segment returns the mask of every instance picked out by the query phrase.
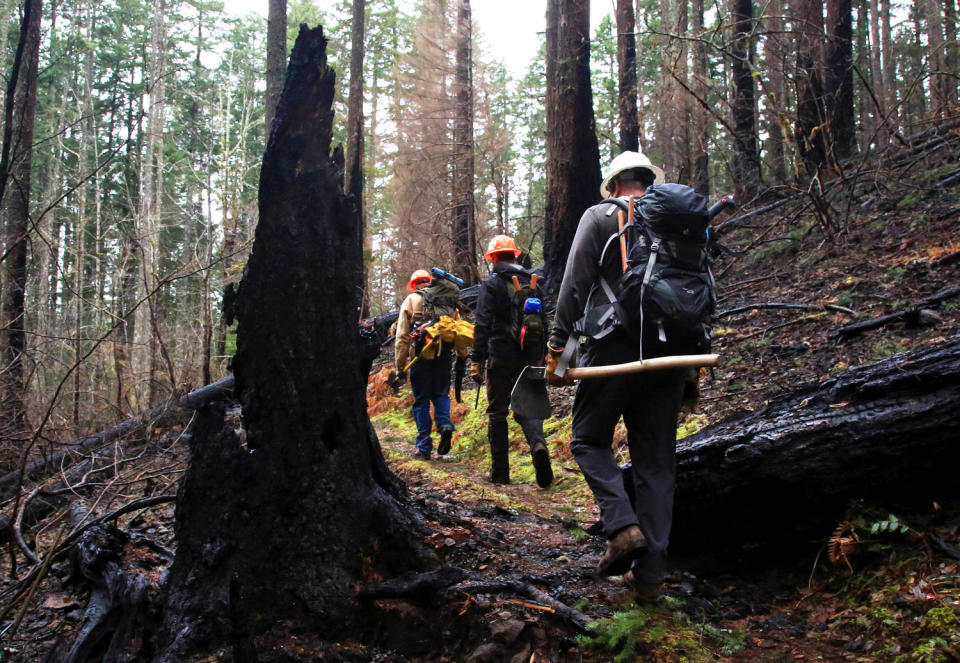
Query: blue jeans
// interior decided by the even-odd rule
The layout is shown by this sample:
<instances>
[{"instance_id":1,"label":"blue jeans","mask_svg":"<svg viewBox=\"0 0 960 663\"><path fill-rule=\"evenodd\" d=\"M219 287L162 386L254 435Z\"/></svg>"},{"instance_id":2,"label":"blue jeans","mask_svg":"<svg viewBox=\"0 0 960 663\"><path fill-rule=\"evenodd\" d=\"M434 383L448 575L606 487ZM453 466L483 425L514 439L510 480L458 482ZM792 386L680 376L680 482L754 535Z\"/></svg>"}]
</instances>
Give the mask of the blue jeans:
<instances>
[{"instance_id":1,"label":"blue jeans","mask_svg":"<svg viewBox=\"0 0 960 663\"><path fill-rule=\"evenodd\" d=\"M450 400L449 393L451 384L452 352L445 351L432 360L420 359L410 369L410 381L415 400L412 409L417 429L416 447L421 453L430 454L433 446L431 436L433 425L431 417L431 402L438 430L454 429L450 416Z\"/></svg>"}]
</instances>

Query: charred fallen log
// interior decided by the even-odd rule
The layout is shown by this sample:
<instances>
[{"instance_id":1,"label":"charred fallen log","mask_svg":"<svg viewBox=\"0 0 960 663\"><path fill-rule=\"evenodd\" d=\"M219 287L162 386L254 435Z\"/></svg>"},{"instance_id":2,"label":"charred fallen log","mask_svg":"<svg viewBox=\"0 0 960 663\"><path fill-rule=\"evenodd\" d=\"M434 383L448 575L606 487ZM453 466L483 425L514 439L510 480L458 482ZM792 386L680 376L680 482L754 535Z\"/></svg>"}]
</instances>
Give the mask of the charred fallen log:
<instances>
[{"instance_id":1,"label":"charred fallen log","mask_svg":"<svg viewBox=\"0 0 960 663\"><path fill-rule=\"evenodd\" d=\"M226 397L233 391L234 379L231 374L210 384L168 402L78 441L64 450L28 463L23 469L10 472L0 477L0 502L10 499L21 484L21 477L25 480L36 480L53 472L68 467L79 460L90 457L92 452L155 421L169 411L176 408L195 409L206 403Z\"/></svg>"},{"instance_id":2,"label":"charred fallen log","mask_svg":"<svg viewBox=\"0 0 960 663\"><path fill-rule=\"evenodd\" d=\"M678 468L674 527L671 545L673 552L713 555L742 548L767 549L772 545L802 547L823 542L852 500L867 499L890 502L942 499L960 494L956 473L960 456L960 335L942 343L871 365L854 368L823 382L783 396L760 410L737 415L678 443L677 458Z\"/></svg>"},{"instance_id":3,"label":"charred fallen log","mask_svg":"<svg viewBox=\"0 0 960 663\"><path fill-rule=\"evenodd\" d=\"M94 661L130 661L143 654L144 634L155 614L158 604L159 585L164 569L171 561L170 554L143 537L126 533L109 524L100 523L84 531L72 553L76 572L90 585L91 590L82 625L72 643L63 643L49 652L44 661L63 663L84 663Z\"/></svg>"}]
</instances>

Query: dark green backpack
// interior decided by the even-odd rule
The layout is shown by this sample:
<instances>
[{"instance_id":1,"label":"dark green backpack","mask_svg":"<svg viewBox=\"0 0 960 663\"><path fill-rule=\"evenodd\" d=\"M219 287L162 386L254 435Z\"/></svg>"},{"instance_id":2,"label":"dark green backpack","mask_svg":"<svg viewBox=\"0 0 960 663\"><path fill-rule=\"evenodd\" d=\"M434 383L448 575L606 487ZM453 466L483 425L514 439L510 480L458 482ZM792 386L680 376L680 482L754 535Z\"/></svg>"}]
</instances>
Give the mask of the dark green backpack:
<instances>
[{"instance_id":1,"label":"dark green backpack","mask_svg":"<svg viewBox=\"0 0 960 663\"><path fill-rule=\"evenodd\" d=\"M418 291L423 297L422 315L421 319L423 322L432 321L436 322L443 316L454 318L460 302L460 290L457 285L444 278L434 278L429 286Z\"/></svg>"}]
</instances>

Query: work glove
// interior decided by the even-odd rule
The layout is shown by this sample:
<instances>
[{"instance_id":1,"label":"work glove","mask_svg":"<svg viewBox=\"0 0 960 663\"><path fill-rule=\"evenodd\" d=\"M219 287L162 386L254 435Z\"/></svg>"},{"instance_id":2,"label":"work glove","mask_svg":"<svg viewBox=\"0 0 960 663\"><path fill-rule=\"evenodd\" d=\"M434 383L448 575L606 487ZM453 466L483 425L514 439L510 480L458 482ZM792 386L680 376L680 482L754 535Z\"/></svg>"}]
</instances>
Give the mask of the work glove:
<instances>
[{"instance_id":1,"label":"work glove","mask_svg":"<svg viewBox=\"0 0 960 663\"><path fill-rule=\"evenodd\" d=\"M475 361L471 362L470 371L470 377L478 387L484 383L484 363Z\"/></svg>"},{"instance_id":2,"label":"work glove","mask_svg":"<svg viewBox=\"0 0 960 663\"><path fill-rule=\"evenodd\" d=\"M399 396L400 389L405 382L406 378L406 373L401 368L390 373L386 382L393 392L395 396Z\"/></svg>"},{"instance_id":3,"label":"work glove","mask_svg":"<svg viewBox=\"0 0 960 663\"><path fill-rule=\"evenodd\" d=\"M563 377L558 376L555 374L560 358L564 350L563 346L558 348L548 344L547 349L547 354L545 360L546 369L545 374L548 384L555 386L569 386L574 384L574 380L565 373Z\"/></svg>"}]
</instances>

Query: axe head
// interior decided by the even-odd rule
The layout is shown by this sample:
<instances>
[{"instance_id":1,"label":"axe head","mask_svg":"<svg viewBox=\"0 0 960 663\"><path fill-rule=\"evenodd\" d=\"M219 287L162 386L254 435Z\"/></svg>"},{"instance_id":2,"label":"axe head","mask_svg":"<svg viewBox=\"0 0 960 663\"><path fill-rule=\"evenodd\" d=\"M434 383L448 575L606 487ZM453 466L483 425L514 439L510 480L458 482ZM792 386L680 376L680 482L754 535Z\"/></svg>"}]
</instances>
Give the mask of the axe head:
<instances>
[{"instance_id":1,"label":"axe head","mask_svg":"<svg viewBox=\"0 0 960 663\"><path fill-rule=\"evenodd\" d=\"M524 366L511 392L511 406L515 414L532 419L544 420L552 416L552 409L547 394L546 388L545 367L541 366Z\"/></svg>"}]
</instances>

